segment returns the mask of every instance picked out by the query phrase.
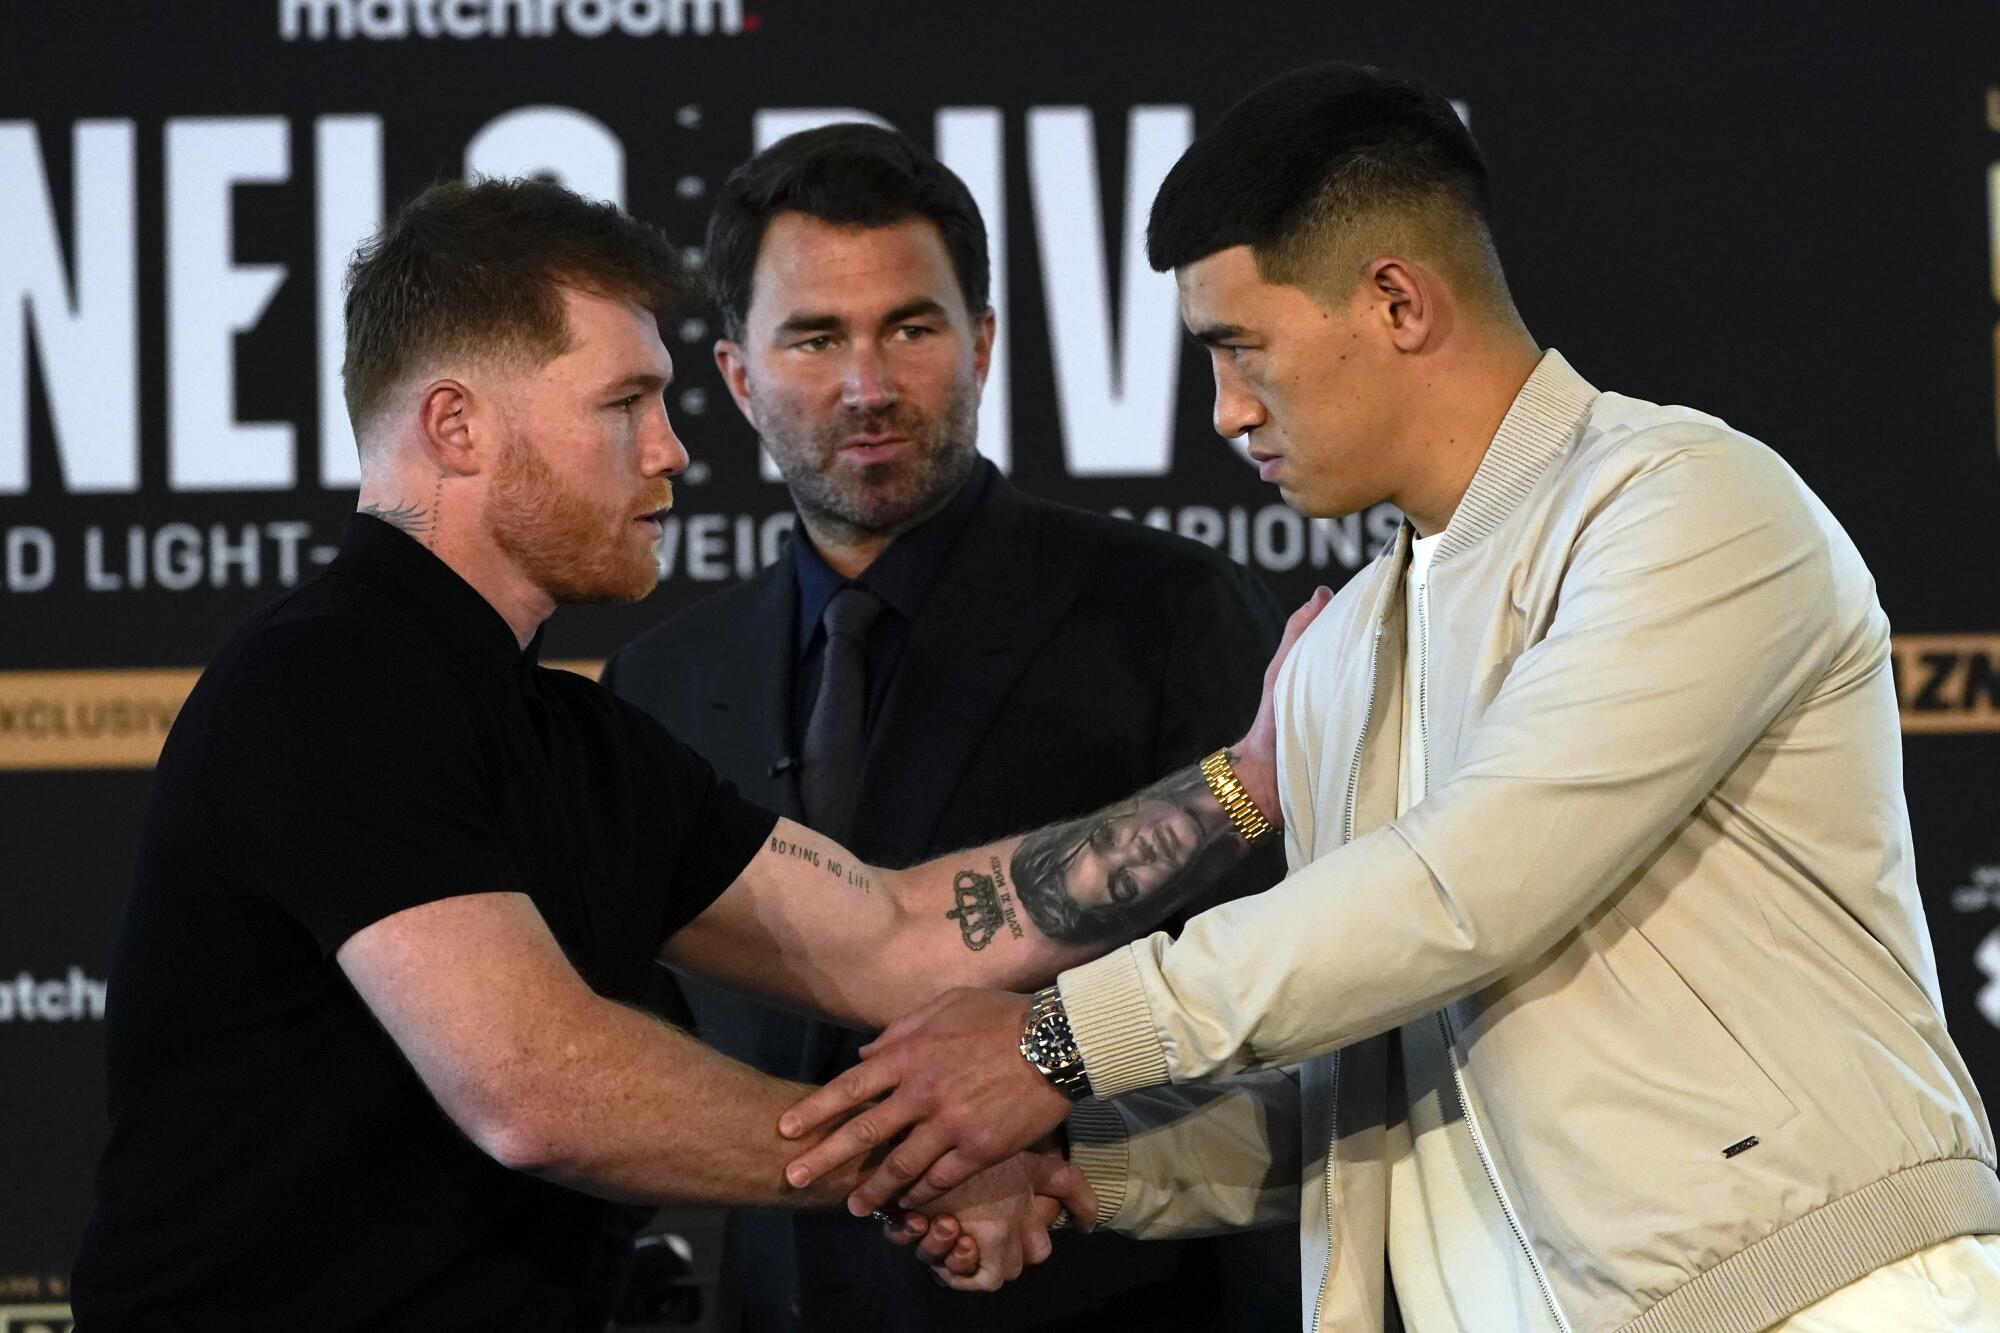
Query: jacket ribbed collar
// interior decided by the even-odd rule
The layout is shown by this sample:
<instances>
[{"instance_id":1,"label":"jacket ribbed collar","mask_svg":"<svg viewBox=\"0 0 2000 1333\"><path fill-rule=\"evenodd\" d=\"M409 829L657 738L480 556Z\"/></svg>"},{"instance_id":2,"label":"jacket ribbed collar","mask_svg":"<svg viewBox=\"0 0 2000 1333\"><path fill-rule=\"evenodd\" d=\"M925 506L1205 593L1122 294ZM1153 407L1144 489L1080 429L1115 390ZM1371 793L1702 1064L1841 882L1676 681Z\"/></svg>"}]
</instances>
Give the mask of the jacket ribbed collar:
<instances>
[{"instance_id":1,"label":"jacket ribbed collar","mask_svg":"<svg viewBox=\"0 0 2000 1333\"><path fill-rule=\"evenodd\" d=\"M1434 565L1476 544L1495 529L1522 503L1551 463L1564 452L1579 430L1599 391L1577 374L1556 349L1546 351L1513 401L1433 554Z\"/></svg>"}]
</instances>

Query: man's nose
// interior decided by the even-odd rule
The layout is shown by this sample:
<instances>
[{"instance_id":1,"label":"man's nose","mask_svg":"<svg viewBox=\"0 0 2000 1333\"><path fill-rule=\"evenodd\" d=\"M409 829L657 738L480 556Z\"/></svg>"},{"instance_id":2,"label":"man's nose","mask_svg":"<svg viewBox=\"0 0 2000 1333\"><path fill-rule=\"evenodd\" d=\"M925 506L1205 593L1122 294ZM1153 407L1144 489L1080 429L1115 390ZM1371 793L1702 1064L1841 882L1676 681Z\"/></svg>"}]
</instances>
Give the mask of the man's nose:
<instances>
[{"instance_id":1,"label":"man's nose","mask_svg":"<svg viewBox=\"0 0 2000 1333\"><path fill-rule=\"evenodd\" d=\"M1217 434L1232 439L1267 423L1263 403L1248 388L1240 374L1218 355L1212 355L1215 392L1212 421Z\"/></svg>"},{"instance_id":2,"label":"man's nose","mask_svg":"<svg viewBox=\"0 0 2000 1333\"><path fill-rule=\"evenodd\" d=\"M644 475L650 477L664 475L671 477L680 475L689 464L689 455L662 404L661 409L649 422L642 443L641 465Z\"/></svg>"},{"instance_id":3,"label":"man's nose","mask_svg":"<svg viewBox=\"0 0 2000 1333\"><path fill-rule=\"evenodd\" d=\"M1226 387L1219 381L1213 411L1213 425L1217 434L1226 438L1238 437L1265 424L1265 415L1262 405L1254 396L1236 387Z\"/></svg>"},{"instance_id":4,"label":"man's nose","mask_svg":"<svg viewBox=\"0 0 2000 1333\"><path fill-rule=\"evenodd\" d=\"M870 341L858 341L854 345L846 366L842 382L842 405L850 409L866 411L886 406L897 398L896 389L880 348Z\"/></svg>"}]
</instances>

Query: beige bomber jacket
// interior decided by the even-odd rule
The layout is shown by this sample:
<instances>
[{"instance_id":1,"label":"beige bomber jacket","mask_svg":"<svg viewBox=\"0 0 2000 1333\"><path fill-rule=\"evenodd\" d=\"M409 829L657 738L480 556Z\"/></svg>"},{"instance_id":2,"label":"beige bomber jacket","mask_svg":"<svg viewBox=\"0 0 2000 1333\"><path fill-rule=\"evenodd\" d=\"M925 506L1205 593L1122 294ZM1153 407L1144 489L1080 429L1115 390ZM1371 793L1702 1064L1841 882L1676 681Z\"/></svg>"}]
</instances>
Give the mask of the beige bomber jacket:
<instances>
[{"instance_id":1,"label":"beige bomber jacket","mask_svg":"<svg viewBox=\"0 0 2000 1333\"><path fill-rule=\"evenodd\" d=\"M1414 1021L1444 1026L1476 1148L1560 1327L1650 1333L1759 1330L1882 1264L1955 1235L2000 1231L2000 1186L1986 1113L1945 1027L1908 833L1887 622L1862 559L1834 519L1775 453L1709 416L1596 391L1549 351L1518 396L1439 544L1428 580L1429 658L1417 701L1432 787L1425 801L1395 818L1402 731L1403 576L1409 532L1342 590L1299 644L1280 681L1279 775L1290 874L1281 884L1063 974L1060 985L1095 1090L1070 1118L1071 1145L1115 1231L1162 1237L1298 1219L1308 1327L1377 1330L1384 1324L1386 1163L1408 1142L1384 1076L1391 1030Z\"/></svg>"}]
</instances>

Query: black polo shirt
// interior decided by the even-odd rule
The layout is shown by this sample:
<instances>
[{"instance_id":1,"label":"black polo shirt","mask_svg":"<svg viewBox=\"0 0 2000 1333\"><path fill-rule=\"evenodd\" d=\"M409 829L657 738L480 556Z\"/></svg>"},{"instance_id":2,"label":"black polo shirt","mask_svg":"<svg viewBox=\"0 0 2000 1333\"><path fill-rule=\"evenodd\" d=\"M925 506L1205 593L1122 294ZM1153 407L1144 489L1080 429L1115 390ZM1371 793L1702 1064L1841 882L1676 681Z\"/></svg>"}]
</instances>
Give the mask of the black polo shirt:
<instances>
[{"instance_id":1,"label":"black polo shirt","mask_svg":"<svg viewBox=\"0 0 2000 1333\"><path fill-rule=\"evenodd\" d=\"M456 1130L346 980L333 955L353 933L391 914L436 899L491 890L527 892L584 980L607 998L641 998L661 942L711 903L745 866L775 823L648 717L584 677L540 667L497 612L443 563L394 527L357 515L334 564L241 630L211 663L177 720L158 767L136 878L111 964L106 1030L111 1138L99 1170L97 1204L73 1278L80 1329L573 1329L597 1300L585 1270L606 1206L499 1166Z\"/></svg>"}]
</instances>

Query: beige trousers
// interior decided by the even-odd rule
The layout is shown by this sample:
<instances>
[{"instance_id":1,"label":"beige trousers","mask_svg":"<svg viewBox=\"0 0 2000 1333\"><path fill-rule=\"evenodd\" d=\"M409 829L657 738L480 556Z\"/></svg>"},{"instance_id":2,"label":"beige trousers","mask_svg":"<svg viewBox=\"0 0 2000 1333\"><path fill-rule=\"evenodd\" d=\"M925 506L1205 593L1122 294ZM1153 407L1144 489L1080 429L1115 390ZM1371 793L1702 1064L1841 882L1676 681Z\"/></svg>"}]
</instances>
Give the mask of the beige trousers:
<instances>
[{"instance_id":1,"label":"beige trousers","mask_svg":"<svg viewBox=\"0 0 2000 1333\"><path fill-rule=\"evenodd\" d=\"M1961 1237L1930 1247L1881 1268L1837 1290L1774 1326L1773 1333L2000 1333L2000 1236Z\"/></svg>"}]
</instances>

